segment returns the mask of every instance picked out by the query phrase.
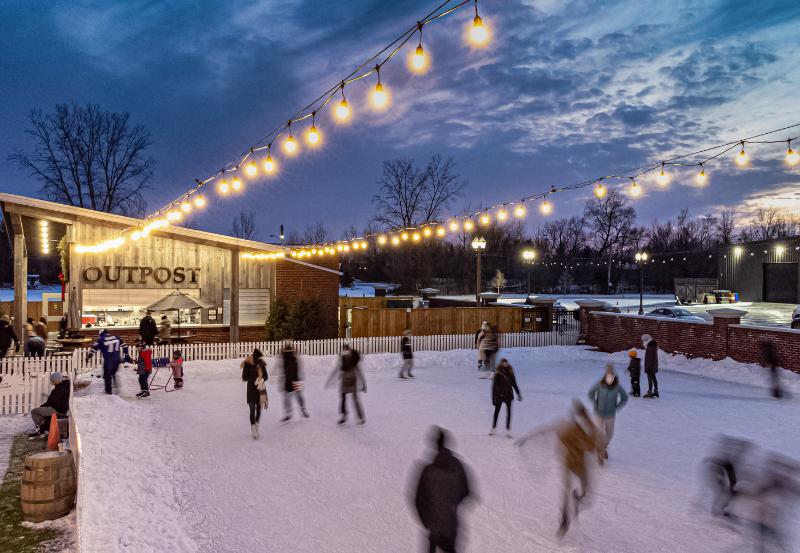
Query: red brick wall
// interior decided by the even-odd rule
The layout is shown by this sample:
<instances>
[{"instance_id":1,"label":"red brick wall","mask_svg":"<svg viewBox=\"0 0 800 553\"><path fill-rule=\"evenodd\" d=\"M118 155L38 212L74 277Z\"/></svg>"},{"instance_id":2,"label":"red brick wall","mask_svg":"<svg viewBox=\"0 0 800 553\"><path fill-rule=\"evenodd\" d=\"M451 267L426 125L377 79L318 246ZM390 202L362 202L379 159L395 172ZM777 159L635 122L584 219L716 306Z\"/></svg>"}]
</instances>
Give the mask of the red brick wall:
<instances>
[{"instance_id":1,"label":"red brick wall","mask_svg":"<svg viewBox=\"0 0 800 553\"><path fill-rule=\"evenodd\" d=\"M760 363L762 359L762 349L761 340L771 340L780 365L781 367L800 373L800 330L783 329L742 325L729 326L728 347L729 356L738 361L752 363Z\"/></svg>"},{"instance_id":2,"label":"red brick wall","mask_svg":"<svg viewBox=\"0 0 800 553\"><path fill-rule=\"evenodd\" d=\"M213 327L184 327L181 332L190 332L195 334L195 337L189 340L190 343L229 343L230 334L230 330L229 326ZM253 342L265 340L265 333L263 325L255 326L239 326L239 338L241 342ZM135 345L139 331L134 328L116 329L112 327L107 329L115 335L121 338L127 345ZM100 329L98 328L84 329L80 332L83 336L96 339ZM177 326L173 326L173 332L177 332Z\"/></svg>"},{"instance_id":3,"label":"red brick wall","mask_svg":"<svg viewBox=\"0 0 800 553\"><path fill-rule=\"evenodd\" d=\"M304 300L317 300L321 303L323 319L322 338L338 338L338 330L339 275L330 272L317 269L287 260L277 262L276 268L276 297L282 298L291 304ZM315 257L304 257L302 261L337 271L339 270L339 263L338 256L319 256Z\"/></svg>"}]
</instances>

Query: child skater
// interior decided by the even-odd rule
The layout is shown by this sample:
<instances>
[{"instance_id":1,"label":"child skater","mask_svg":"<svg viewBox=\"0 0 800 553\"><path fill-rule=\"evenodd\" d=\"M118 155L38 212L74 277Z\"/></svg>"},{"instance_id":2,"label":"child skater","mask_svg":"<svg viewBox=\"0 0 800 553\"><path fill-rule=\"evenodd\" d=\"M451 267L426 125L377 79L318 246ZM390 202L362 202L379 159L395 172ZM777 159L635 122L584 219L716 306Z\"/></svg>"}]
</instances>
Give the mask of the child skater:
<instances>
[{"instance_id":1,"label":"child skater","mask_svg":"<svg viewBox=\"0 0 800 553\"><path fill-rule=\"evenodd\" d=\"M631 350L628 354L630 358L630 363L628 369L631 379L631 395L634 397L640 397L640 386L641 364L641 360L639 359L635 350Z\"/></svg>"},{"instance_id":2,"label":"child skater","mask_svg":"<svg viewBox=\"0 0 800 553\"><path fill-rule=\"evenodd\" d=\"M173 359L169 365L172 370L174 383L174 389L178 390L183 388L183 365L182 354L181 350L175 350L173 354Z\"/></svg>"},{"instance_id":3,"label":"child skater","mask_svg":"<svg viewBox=\"0 0 800 553\"><path fill-rule=\"evenodd\" d=\"M506 421L506 430L507 438L511 436L510 432L511 414L511 403L514 398L514 391L516 391L519 401L523 400L516 382L515 376L512 368L506 359L502 359L500 363L496 368L496 373L493 380L492 389L492 402L495 407L490 435L494 435L496 431L496 423L503 403L505 403L507 412Z\"/></svg>"}]
</instances>

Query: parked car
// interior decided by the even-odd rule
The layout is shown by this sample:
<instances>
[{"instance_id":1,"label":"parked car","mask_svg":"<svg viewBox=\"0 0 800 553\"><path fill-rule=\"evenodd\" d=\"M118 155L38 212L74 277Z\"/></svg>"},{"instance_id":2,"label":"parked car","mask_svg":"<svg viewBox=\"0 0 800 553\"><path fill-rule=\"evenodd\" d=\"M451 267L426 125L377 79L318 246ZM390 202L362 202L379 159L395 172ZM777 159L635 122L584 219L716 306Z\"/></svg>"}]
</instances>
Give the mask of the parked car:
<instances>
[{"instance_id":1,"label":"parked car","mask_svg":"<svg viewBox=\"0 0 800 553\"><path fill-rule=\"evenodd\" d=\"M618 313L622 313L619 307L609 302L605 302L603 306L600 309L600 311L605 312ZM576 320L580 320L580 310L579 308L572 311L573 317Z\"/></svg>"},{"instance_id":2,"label":"parked car","mask_svg":"<svg viewBox=\"0 0 800 553\"><path fill-rule=\"evenodd\" d=\"M661 317L664 318L672 318L678 320L685 321L702 322L706 320L693 314L687 310L679 308L659 308L647 314L647 316Z\"/></svg>"},{"instance_id":3,"label":"parked car","mask_svg":"<svg viewBox=\"0 0 800 553\"><path fill-rule=\"evenodd\" d=\"M800 306L797 306L799 307L795 308L792 314L791 328L794 329L800 329Z\"/></svg>"}]
</instances>

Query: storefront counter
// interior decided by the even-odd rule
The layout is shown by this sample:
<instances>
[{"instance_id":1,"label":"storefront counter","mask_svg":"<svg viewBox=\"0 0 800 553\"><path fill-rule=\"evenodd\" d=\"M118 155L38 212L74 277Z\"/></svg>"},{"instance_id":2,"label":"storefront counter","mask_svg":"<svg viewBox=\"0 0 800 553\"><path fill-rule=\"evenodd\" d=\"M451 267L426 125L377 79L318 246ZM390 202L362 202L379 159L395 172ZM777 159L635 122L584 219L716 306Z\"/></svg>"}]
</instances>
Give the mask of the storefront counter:
<instances>
[{"instance_id":1,"label":"storefront counter","mask_svg":"<svg viewBox=\"0 0 800 553\"><path fill-rule=\"evenodd\" d=\"M219 325L181 325L180 332L184 335L187 331L194 335L191 339L187 339L188 343L229 343L230 329L229 325ZM139 328L131 326L123 326L119 327L101 327L83 328L79 331L82 336L90 338L94 341L98 338L100 330L105 330L123 340L127 345L135 345L139 335ZM239 339L243 342L265 341L265 330L264 325L253 325L251 326L239 326ZM175 324L170 331L174 336L178 336L178 328Z\"/></svg>"}]
</instances>

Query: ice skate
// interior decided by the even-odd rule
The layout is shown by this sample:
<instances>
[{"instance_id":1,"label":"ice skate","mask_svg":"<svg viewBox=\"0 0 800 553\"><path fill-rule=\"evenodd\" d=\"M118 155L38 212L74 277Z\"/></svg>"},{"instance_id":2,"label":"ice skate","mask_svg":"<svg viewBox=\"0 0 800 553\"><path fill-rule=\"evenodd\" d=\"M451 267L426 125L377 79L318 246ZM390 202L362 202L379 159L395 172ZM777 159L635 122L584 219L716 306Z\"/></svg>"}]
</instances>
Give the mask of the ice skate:
<instances>
[{"instance_id":1,"label":"ice skate","mask_svg":"<svg viewBox=\"0 0 800 553\"><path fill-rule=\"evenodd\" d=\"M407 377L410 378L414 378L414 376L409 370Z\"/></svg>"},{"instance_id":2,"label":"ice skate","mask_svg":"<svg viewBox=\"0 0 800 553\"><path fill-rule=\"evenodd\" d=\"M565 511L564 511L559 529L557 531L556 535L559 539L563 538L569 529L570 523Z\"/></svg>"},{"instance_id":3,"label":"ice skate","mask_svg":"<svg viewBox=\"0 0 800 553\"><path fill-rule=\"evenodd\" d=\"M291 420L292 416L291 414L287 414L286 416L282 418L280 422L283 423L285 423Z\"/></svg>"},{"instance_id":4,"label":"ice skate","mask_svg":"<svg viewBox=\"0 0 800 553\"><path fill-rule=\"evenodd\" d=\"M648 392L643 396L642 397L646 399L652 398L654 397L652 393L653 392Z\"/></svg>"},{"instance_id":5,"label":"ice skate","mask_svg":"<svg viewBox=\"0 0 800 553\"><path fill-rule=\"evenodd\" d=\"M406 377L403 372L400 372L399 377L401 379L406 379Z\"/></svg>"},{"instance_id":6,"label":"ice skate","mask_svg":"<svg viewBox=\"0 0 800 553\"><path fill-rule=\"evenodd\" d=\"M32 440L36 439L44 435L45 435L45 431L42 427L38 427L36 431L28 435L29 439Z\"/></svg>"},{"instance_id":7,"label":"ice skate","mask_svg":"<svg viewBox=\"0 0 800 553\"><path fill-rule=\"evenodd\" d=\"M506 436L507 438L511 438L512 437L511 432L508 428L506 431Z\"/></svg>"},{"instance_id":8,"label":"ice skate","mask_svg":"<svg viewBox=\"0 0 800 553\"><path fill-rule=\"evenodd\" d=\"M309 418L310 415L309 415L308 411L304 408L302 408L302 414L304 418Z\"/></svg>"},{"instance_id":9,"label":"ice skate","mask_svg":"<svg viewBox=\"0 0 800 553\"><path fill-rule=\"evenodd\" d=\"M142 397L143 393L144 395L144 390L140 391L140 392L136 394L136 397Z\"/></svg>"},{"instance_id":10,"label":"ice skate","mask_svg":"<svg viewBox=\"0 0 800 553\"><path fill-rule=\"evenodd\" d=\"M357 421L357 423L360 427L361 426L365 425L366 421L366 419L364 418L362 418Z\"/></svg>"},{"instance_id":11,"label":"ice skate","mask_svg":"<svg viewBox=\"0 0 800 553\"><path fill-rule=\"evenodd\" d=\"M150 396L150 392L148 391L143 391L139 394L136 395L141 399L149 398Z\"/></svg>"},{"instance_id":12,"label":"ice skate","mask_svg":"<svg viewBox=\"0 0 800 553\"><path fill-rule=\"evenodd\" d=\"M253 423L255 424L251 424L251 428L252 434L253 439L258 439L258 429L257 424Z\"/></svg>"},{"instance_id":13,"label":"ice skate","mask_svg":"<svg viewBox=\"0 0 800 553\"><path fill-rule=\"evenodd\" d=\"M659 393L656 389L650 397L657 398L659 397Z\"/></svg>"},{"instance_id":14,"label":"ice skate","mask_svg":"<svg viewBox=\"0 0 800 553\"><path fill-rule=\"evenodd\" d=\"M344 425L348 417L344 416L336 423L340 426Z\"/></svg>"},{"instance_id":15,"label":"ice skate","mask_svg":"<svg viewBox=\"0 0 800 553\"><path fill-rule=\"evenodd\" d=\"M496 433L496 429L494 428L492 428L489 433L490 436L494 436Z\"/></svg>"}]
</instances>

